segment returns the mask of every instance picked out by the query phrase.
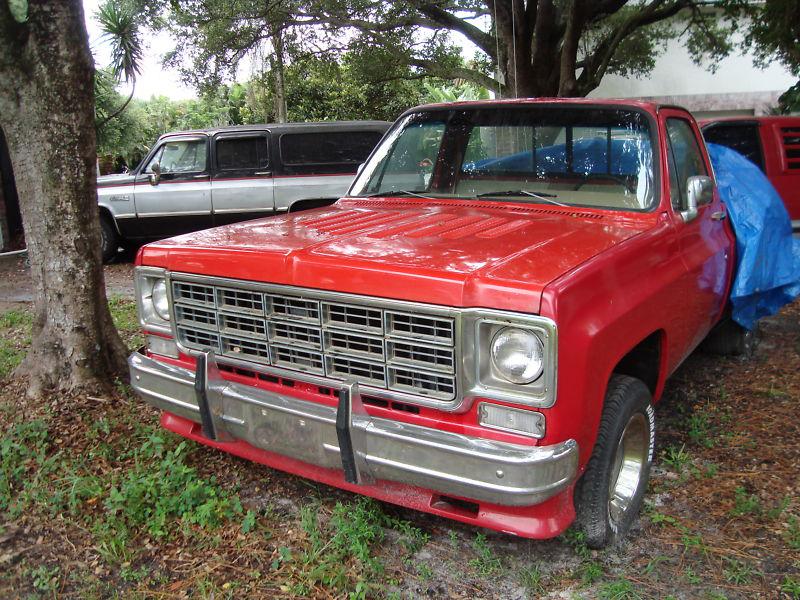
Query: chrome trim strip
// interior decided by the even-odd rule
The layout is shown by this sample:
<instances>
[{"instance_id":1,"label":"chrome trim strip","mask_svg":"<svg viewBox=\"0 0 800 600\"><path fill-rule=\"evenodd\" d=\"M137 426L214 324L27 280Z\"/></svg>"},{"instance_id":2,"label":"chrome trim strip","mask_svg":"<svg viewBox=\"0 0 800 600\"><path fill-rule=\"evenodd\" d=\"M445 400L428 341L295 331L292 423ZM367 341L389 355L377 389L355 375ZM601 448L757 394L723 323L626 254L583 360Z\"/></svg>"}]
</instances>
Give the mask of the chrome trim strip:
<instances>
[{"instance_id":1,"label":"chrome trim strip","mask_svg":"<svg viewBox=\"0 0 800 600\"><path fill-rule=\"evenodd\" d=\"M549 446L529 446L500 442L369 416L360 403L357 388L352 386L352 410L350 426L357 463L365 484L376 479L397 482L443 493L508 506L530 506L546 500L567 487L577 475L578 447L573 439ZM209 402L225 413L214 415L231 436L268 451L327 468L342 469L335 427L337 408L217 378L213 373L208 386ZM164 364L135 352L128 360L133 388L150 404L199 423L199 417L196 406L186 406L185 395L194 395L192 370Z\"/></svg>"},{"instance_id":2,"label":"chrome trim strip","mask_svg":"<svg viewBox=\"0 0 800 600\"><path fill-rule=\"evenodd\" d=\"M183 216L187 216L208 215L212 213L209 209L204 211L182 211L160 212L138 213L139 218L160 217L170 217L174 216L178 217Z\"/></svg>"},{"instance_id":3,"label":"chrome trim strip","mask_svg":"<svg viewBox=\"0 0 800 600\"><path fill-rule=\"evenodd\" d=\"M235 208L217 209L213 209L213 214L243 213L266 212L271 212L273 213L277 211L272 207L260 207L258 208Z\"/></svg>"}]
</instances>

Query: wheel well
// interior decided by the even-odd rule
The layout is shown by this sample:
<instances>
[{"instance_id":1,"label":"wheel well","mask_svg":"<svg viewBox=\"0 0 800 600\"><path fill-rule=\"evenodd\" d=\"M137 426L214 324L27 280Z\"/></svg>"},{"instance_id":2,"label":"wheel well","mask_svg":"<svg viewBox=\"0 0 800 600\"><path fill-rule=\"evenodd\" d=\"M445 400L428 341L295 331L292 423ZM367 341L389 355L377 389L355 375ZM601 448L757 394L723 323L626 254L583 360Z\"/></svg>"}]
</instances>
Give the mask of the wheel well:
<instances>
[{"instance_id":1,"label":"wheel well","mask_svg":"<svg viewBox=\"0 0 800 600\"><path fill-rule=\"evenodd\" d=\"M99 214L101 219L105 218L111 223L115 230L119 233L119 229L115 219L109 210L109 209L103 206L99 206Z\"/></svg>"},{"instance_id":2,"label":"wheel well","mask_svg":"<svg viewBox=\"0 0 800 600\"><path fill-rule=\"evenodd\" d=\"M663 331L656 331L640 342L621 359L613 370L613 372L626 375L640 379L649 389L654 396L659 381L663 335Z\"/></svg>"},{"instance_id":3,"label":"wheel well","mask_svg":"<svg viewBox=\"0 0 800 600\"><path fill-rule=\"evenodd\" d=\"M328 206L332 204L338 200L338 198L313 198L309 199L304 199L296 201L290 205L288 212L295 212Z\"/></svg>"}]
</instances>

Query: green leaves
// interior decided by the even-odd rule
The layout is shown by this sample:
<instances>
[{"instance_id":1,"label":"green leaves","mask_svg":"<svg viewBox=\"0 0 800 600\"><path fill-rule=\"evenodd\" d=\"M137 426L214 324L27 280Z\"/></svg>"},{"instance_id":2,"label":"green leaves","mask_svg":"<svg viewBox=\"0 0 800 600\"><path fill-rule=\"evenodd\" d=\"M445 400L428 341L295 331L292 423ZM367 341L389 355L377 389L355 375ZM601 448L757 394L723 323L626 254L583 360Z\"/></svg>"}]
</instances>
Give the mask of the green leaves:
<instances>
[{"instance_id":1,"label":"green leaves","mask_svg":"<svg viewBox=\"0 0 800 600\"><path fill-rule=\"evenodd\" d=\"M139 28L140 13L132 2L122 2L111 0L106 0L95 14L105 37L111 46L112 54L111 70L116 80L134 81L141 72L141 66L143 55L143 48Z\"/></svg>"},{"instance_id":2,"label":"green leaves","mask_svg":"<svg viewBox=\"0 0 800 600\"><path fill-rule=\"evenodd\" d=\"M28 0L7 0L9 9L14 20L18 23L25 23L28 18Z\"/></svg>"}]
</instances>

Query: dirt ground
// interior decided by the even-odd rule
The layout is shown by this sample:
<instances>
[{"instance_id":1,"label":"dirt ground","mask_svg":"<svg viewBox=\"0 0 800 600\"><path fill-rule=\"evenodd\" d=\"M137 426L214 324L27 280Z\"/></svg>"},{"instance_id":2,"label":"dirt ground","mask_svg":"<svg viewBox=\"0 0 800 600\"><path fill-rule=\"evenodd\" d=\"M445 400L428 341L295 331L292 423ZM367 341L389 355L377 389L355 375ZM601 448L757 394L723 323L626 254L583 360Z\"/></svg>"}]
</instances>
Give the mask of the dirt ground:
<instances>
[{"instance_id":1,"label":"dirt ground","mask_svg":"<svg viewBox=\"0 0 800 600\"><path fill-rule=\"evenodd\" d=\"M30 277L30 269L26 254L12 256L0 257L0 312L34 301ZM133 268L131 257L121 255L119 262L105 266L105 275L107 292L109 296L117 295L132 298L134 293L132 276Z\"/></svg>"},{"instance_id":2,"label":"dirt ground","mask_svg":"<svg viewBox=\"0 0 800 600\"><path fill-rule=\"evenodd\" d=\"M657 409L657 450L646 506L627 539L612 549L591 552L574 529L550 541L523 540L376 502L363 502L355 495L316 484L191 443L184 447L168 436L162 450L156 412L133 397L124 384L102 397L59 397L33 406L24 399L24 382L0 380L0 442L0 597L129 598L502 598L703 599L800 598L800 419L800 300L762 323L759 346L749 361L694 353L673 376ZM242 506L215 520L208 517L208 499L201 512L181 511L158 501L174 493L177 504L189 502L188 491L203 488L216 501L235 498ZM25 269L19 265L0 269L0 306L19 306L24 290ZM105 268L112 294L130 295L130 263ZM20 423L41 420L45 432L33 442L22 442ZM3 508L3 475L7 482L9 505ZM174 489L163 486L177 474L183 475ZM152 529L156 519L164 519L164 530ZM135 318L131 326L122 335L134 336Z\"/></svg>"}]
</instances>

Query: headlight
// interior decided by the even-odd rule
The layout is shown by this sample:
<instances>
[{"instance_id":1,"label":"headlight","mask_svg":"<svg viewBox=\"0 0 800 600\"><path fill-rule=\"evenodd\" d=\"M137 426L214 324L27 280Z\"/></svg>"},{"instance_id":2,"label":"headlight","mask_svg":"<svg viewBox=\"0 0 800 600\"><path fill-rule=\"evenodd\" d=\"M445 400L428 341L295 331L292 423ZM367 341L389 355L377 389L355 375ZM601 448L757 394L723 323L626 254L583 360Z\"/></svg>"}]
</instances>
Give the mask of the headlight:
<instances>
[{"instance_id":1,"label":"headlight","mask_svg":"<svg viewBox=\"0 0 800 600\"><path fill-rule=\"evenodd\" d=\"M135 282L139 319L142 326L151 331L172 334L169 322L170 316L168 292L165 277L167 272L163 269L152 267L136 267L135 272Z\"/></svg>"},{"instance_id":2,"label":"headlight","mask_svg":"<svg viewBox=\"0 0 800 600\"><path fill-rule=\"evenodd\" d=\"M169 320L169 303L167 295L167 289L165 279L157 279L153 285L151 295L154 311L155 309L156 314L164 320Z\"/></svg>"},{"instance_id":3,"label":"headlight","mask_svg":"<svg viewBox=\"0 0 800 600\"><path fill-rule=\"evenodd\" d=\"M493 366L502 377L513 383L520 384L528 384L535 380L542 374L543 368L544 348L540 339L532 332L518 328L506 327L497 332L492 341L491 350L491 360Z\"/></svg>"}]
</instances>

